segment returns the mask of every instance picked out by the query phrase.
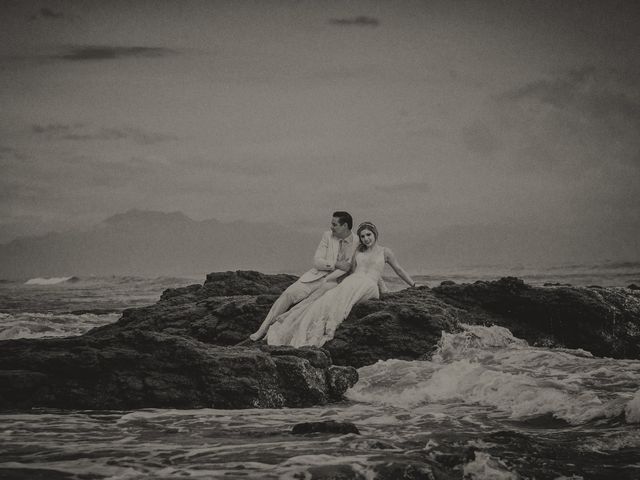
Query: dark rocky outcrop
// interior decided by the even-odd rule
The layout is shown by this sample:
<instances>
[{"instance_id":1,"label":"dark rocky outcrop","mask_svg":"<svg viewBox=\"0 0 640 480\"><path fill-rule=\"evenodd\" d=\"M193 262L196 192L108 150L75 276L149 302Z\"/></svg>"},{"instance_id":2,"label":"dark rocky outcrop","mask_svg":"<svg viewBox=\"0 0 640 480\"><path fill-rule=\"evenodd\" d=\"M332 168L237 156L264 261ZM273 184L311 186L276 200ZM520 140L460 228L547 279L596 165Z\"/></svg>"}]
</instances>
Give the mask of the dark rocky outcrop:
<instances>
[{"instance_id":1,"label":"dark rocky outcrop","mask_svg":"<svg viewBox=\"0 0 640 480\"><path fill-rule=\"evenodd\" d=\"M461 310L446 303L434 295L426 286L383 295L381 299L364 302L355 306L349 316L341 325L333 339L325 344L324 348L330 352L335 363L341 365L350 365L358 367L374 363L379 360L392 359L412 360L427 357L437 346L443 332L455 332L460 330L459 319L465 314Z\"/></svg>"},{"instance_id":2,"label":"dark rocky outcrop","mask_svg":"<svg viewBox=\"0 0 640 480\"><path fill-rule=\"evenodd\" d=\"M311 422L300 423L293 426L291 433L294 434L323 433L330 433L347 434L351 433L356 434L361 434L356 426L356 425L350 422L340 422L332 420L327 421Z\"/></svg>"},{"instance_id":3,"label":"dark rocky outcrop","mask_svg":"<svg viewBox=\"0 0 640 480\"><path fill-rule=\"evenodd\" d=\"M228 272L223 274L210 274L203 286L190 286L165 292L159 302L148 307L126 310L119 322L99 328L88 334L93 336L112 335L114 331L133 330L158 331L193 338L206 343L229 346L247 339L250 333L257 329L278 295L295 277L278 275L269 276L254 272ZM422 287L384 295L381 300L373 300L356 305L336 333L336 337L323 347L330 353L335 364L358 367L373 363L380 359L398 358L408 360L420 358L435 348L443 330L450 332L460 330L458 319L464 313L435 296L428 288ZM246 294L251 291L266 292L270 294ZM227 285L238 285L235 293ZM272 276L273 282L271 288L267 287Z\"/></svg>"},{"instance_id":4,"label":"dark rocky outcrop","mask_svg":"<svg viewBox=\"0 0 640 480\"><path fill-rule=\"evenodd\" d=\"M496 281L457 285L441 285L433 289L436 296L448 304L459 307L459 321L466 323L503 326L509 329L515 336L526 340L533 345L556 347L581 348L590 352L594 355L618 358L640 358L640 292L619 288L554 286L550 287L533 287L516 278L508 277Z\"/></svg>"},{"instance_id":5,"label":"dark rocky outcrop","mask_svg":"<svg viewBox=\"0 0 640 480\"><path fill-rule=\"evenodd\" d=\"M82 336L61 339L17 340L4 341L0 347L0 408L52 407L57 408L120 409L152 407L278 408L312 406L342 399L344 392L358 380L355 368L334 366L327 350L314 348L273 347L257 344L253 348L233 346L250 334L269 309L272 302L296 277L288 275L264 275L257 272L211 273L204 284L165 291L160 301L154 305L125 311L118 322L93 330Z\"/></svg>"},{"instance_id":6,"label":"dark rocky outcrop","mask_svg":"<svg viewBox=\"0 0 640 480\"><path fill-rule=\"evenodd\" d=\"M131 409L149 407L173 407L254 408L301 407L323 404L341 399L344 392L357 381L357 373L354 368L333 366L327 352L321 349L222 347L209 345L191 338L140 329L120 331L109 336L87 336L58 339L4 341L0 350L0 408L46 407L84 409Z\"/></svg>"},{"instance_id":7,"label":"dark rocky outcrop","mask_svg":"<svg viewBox=\"0 0 640 480\"><path fill-rule=\"evenodd\" d=\"M504 326L533 345L582 348L596 355L620 358L640 358L640 292L621 288L594 288L561 286L533 287L515 278L465 284L446 282L433 290L426 287L407 289L356 305L334 336L322 349L267 346L261 343L236 346L256 330L275 299L296 278L290 275L266 275L256 272L239 271L210 274L204 284L166 290L157 304L124 311L119 322L94 329L83 336L63 339L5 341L0 343L0 408L24 408L32 406L71 408L209 407L224 408L306 406L336 401L358 378L354 368L391 358L410 360L428 357L437 345L443 331L457 332L463 323Z\"/></svg>"},{"instance_id":8,"label":"dark rocky outcrop","mask_svg":"<svg viewBox=\"0 0 640 480\"><path fill-rule=\"evenodd\" d=\"M295 281L297 277L286 274L267 275L253 271L239 271L235 272L215 272L208 274L202 286L198 284L180 288L164 290L160 300L181 299L186 300L219 296L254 295L260 295L267 294L278 295L288 286Z\"/></svg>"}]
</instances>

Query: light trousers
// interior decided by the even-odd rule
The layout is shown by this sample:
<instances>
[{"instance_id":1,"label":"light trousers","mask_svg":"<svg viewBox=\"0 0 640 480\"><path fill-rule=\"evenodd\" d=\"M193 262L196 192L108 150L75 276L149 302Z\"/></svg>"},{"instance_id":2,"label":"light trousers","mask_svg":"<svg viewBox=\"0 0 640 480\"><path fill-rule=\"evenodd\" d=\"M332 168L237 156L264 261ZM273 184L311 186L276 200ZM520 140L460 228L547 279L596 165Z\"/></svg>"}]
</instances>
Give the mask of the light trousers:
<instances>
[{"instance_id":1,"label":"light trousers","mask_svg":"<svg viewBox=\"0 0 640 480\"><path fill-rule=\"evenodd\" d=\"M262 325L270 325L273 321L277 317L288 310L291 306L303 300L308 297L319 288L323 280L323 276L322 278L309 282L302 282L298 280L288 287L274 303L264 320Z\"/></svg>"}]
</instances>

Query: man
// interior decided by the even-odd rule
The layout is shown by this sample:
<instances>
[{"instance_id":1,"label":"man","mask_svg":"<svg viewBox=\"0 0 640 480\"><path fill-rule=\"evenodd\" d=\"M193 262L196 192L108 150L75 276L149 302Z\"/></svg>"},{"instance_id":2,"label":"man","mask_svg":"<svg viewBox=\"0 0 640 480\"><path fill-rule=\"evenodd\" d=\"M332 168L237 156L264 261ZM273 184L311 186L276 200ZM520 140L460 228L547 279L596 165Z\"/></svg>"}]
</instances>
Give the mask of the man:
<instances>
[{"instance_id":1,"label":"man","mask_svg":"<svg viewBox=\"0 0 640 480\"><path fill-rule=\"evenodd\" d=\"M352 258L358 243L356 237L352 232L353 220L349 213L342 211L333 212L330 230L324 233L314 256L314 268L306 272L295 282L286 289L273 305L259 329L249 337L255 342L265 336L270 326L278 316L285 312L293 305L307 298L321 287L327 288L327 283L335 281L350 270Z\"/></svg>"}]
</instances>

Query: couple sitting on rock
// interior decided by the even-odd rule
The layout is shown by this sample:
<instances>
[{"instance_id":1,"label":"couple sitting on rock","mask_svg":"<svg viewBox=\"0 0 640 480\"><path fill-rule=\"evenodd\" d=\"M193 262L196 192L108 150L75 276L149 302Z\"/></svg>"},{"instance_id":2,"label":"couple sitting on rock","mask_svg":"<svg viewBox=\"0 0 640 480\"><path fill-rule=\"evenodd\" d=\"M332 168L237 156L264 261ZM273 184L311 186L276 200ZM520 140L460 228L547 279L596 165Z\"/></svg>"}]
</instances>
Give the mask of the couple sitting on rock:
<instances>
[{"instance_id":1,"label":"couple sitting on rock","mask_svg":"<svg viewBox=\"0 0 640 480\"><path fill-rule=\"evenodd\" d=\"M299 347L307 345L320 346L333 337L337 328L346 317L356 303L373 298L379 298L380 290L385 288L382 276L385 264L389 264L399 277L412 287L417 285L400 265L391 250L378 244L378 229L370 222L362 222L357 229L357 236L352 233L353 220L348 212L339 211L333 213L330 230L325 232L315 254L313 268L305 273L294 283L288 287L273 305L258 331L251 335L250 339L256 341L266 336L269 345L288 345Z\"/></svg>"}]
</instances>

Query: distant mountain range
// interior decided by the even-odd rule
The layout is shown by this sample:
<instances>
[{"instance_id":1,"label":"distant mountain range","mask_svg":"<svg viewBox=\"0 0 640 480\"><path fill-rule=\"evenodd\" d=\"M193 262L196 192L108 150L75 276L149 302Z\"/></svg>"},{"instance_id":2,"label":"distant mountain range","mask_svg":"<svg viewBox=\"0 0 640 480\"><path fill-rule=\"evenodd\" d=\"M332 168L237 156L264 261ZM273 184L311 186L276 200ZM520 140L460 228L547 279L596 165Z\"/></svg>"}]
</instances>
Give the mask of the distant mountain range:
<instances>
[{"instance_id":1,"label":"distant mountain range","mask_svg":"<svg viewBox=\"0 0 640 480\"><path fill-rule=\"evenodd\" d=\"M271 223L221 222L213 219L196 221L179 212L170 213L131 210L113 216L87 230L20 238L0 246L0 279L12 279L90 275L129 275L150 276L173 275L198 275L216 271L246 269L272 273L300 273L311 267L314 252L325 226L319 224L317 232L307 233L295 229L295 225L284 226ZM427 234L414 231L381 232L383 245L392 247L401 264L411 273L434 273L472 266L554 265L575 262L591 264L604 261L640 261L640 251L637 226L633 225L615 232L603 231L588 234L577 229L542 229L526 225L503 224L454 226Z\"/></svg>"},{"instance_id":2,"label":"distant mountain range","mask_svg":"<svg viewBox=\"0 0 640 480\"><path fill-rule=\"evenodd\" d=\"M314 251L320 238L321 227L317 235L302 233L279 225L241 222L224 223L216 220L196 221L179 212L168 213L132 210L125 213L115 215L88 230L21 238L0 246L0 278L15 278L78 275L135 275L146 276L198 274L224 270L251 269L266 272L300 272L310 267Z\"/></svg>"}]
</instances>

